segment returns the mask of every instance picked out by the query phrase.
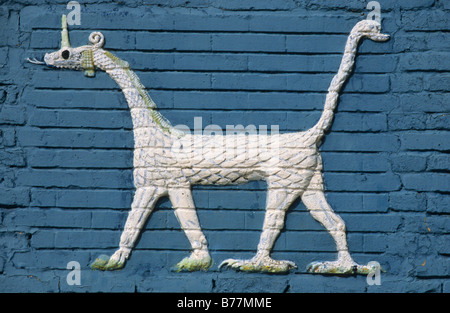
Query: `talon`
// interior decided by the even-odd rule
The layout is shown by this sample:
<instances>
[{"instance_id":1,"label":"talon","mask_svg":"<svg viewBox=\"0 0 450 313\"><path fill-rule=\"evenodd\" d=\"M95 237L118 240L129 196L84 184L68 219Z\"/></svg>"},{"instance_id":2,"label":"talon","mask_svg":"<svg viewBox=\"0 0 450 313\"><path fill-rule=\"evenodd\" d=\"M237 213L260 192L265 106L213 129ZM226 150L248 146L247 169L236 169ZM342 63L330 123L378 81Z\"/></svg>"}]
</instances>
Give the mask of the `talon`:
<instances>
[{"instance_id":1,"label":"talon","mask_svg":"<svg viewBox=\"0 0 450 313\"><path fill-rule=\"evenodd\" d=\"M207 271L212 265L212 260L210 256L209 255L205 257L201 258L196 258L191 255L190 257L187 257L180 261L173 269L173 270L177 272L186 271L192 272L193 271Z\"/></svg>"},{"instance_id":2,"label":"talon","mask_svg":"<svg viewBox=\"0 0 450 313\"><path fill-rule=\"evenodd\" d=\"M249 260L228 259L222 262L219 267L226 266L239 271L252 272L275 273L287 273L290 269L297 268L294 262L286 261L282 261L274 260L269 257L264 257L262 258L256 257Z\"/></svg>"},{"instance_id":3,"label":"talon","mask_svg":"<svg viewBox=\"0 0 450 313\"><path fill-rule=\"evenodd\" d=\"M349 263L341 260L336 261L320 262L312 262L307 266L306 271L310 273L327 274L353 275L359 274L364 275L369 274L372 269L365 265L360 265L353 262Z\"/></svg>"}]
</instances>

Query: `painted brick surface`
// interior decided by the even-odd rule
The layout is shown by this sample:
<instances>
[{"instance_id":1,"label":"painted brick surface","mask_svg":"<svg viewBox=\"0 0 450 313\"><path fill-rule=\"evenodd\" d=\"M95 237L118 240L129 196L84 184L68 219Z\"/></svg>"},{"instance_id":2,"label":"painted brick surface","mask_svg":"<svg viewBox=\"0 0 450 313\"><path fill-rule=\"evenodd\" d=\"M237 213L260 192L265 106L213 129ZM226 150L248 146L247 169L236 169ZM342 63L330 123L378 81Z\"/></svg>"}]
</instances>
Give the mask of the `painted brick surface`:
<instances>
[{"instance_id":1,"label":"painted brick surface","mask_svg":"<svg viewBox=\"0 0 450 313\"><path fill-rule=\"evenodd\" d=\"M104 73L98 72L95 79L86 78L79 72L46 69L26 62L26 57L38 57L59 47L61 14L68 13L66 1L40 2L24 0L3 2L0 7L0 226L0 292L185 292L449 292L450 255L449 104L449 4L442 0L381 1L383 31L391 35L391 41L384 43L362 42L355 66L355 72L343 90L333 126L322 147L327 198L335 210L346 222L350 250L357 262L378 261L386 271L381 277L381 285L368 285L364 277L333 277L307 274L305 268L311 261L335 259L335 247L330 235L312 218L300 202L295 203L288 214L285 228L275 245L273 257L294 261L299 268L287 275L246 274L216 269L224 258L250 258L256 249L264 215L265 184L260 182L230 187L194 187L194 200L215 264L207 273L174 273L170 268L188 254L189 245L166 199L160 201L125 268L115 272L92 271L88 265L100 254L112 254L117 246L134 193L132 177L132 126L125 99L113 81ZM316 122L322 110L327 88L339 65L347 35L356 22L367 16L366 1L279 0L239 1L204 0L186 1L116 1L82 0L81 25L70 26L71 43L75 46L86 44L91 31L100 30L106 35L106 48L129 62L147 88L163 114L175 124L193 125L194 117L202 116L204 125L279 125L281 132L305 130ZM72 260L81 264L81 286L66 284L67 264Z\"/></svg>"}]
</instances>

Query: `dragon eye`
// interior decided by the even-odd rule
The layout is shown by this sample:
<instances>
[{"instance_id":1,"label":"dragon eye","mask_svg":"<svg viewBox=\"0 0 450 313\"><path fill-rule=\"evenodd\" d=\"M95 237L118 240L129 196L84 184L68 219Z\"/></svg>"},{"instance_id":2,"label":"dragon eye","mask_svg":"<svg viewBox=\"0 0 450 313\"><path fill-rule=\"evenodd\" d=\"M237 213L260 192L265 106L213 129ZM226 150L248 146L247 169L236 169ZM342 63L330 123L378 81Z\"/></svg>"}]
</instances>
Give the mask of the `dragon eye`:
<instances>
[{"instance_id":1,"label":"dragon eye","mask_svg":"<svg viewBox=\"0 0 450 313\"><path fill-rule=\"evenodd\" d=\"M71 53L67 50L64 50L61 54L62 57L67 60L69 58L70 54Z\"/></svg>"}]
</instances>

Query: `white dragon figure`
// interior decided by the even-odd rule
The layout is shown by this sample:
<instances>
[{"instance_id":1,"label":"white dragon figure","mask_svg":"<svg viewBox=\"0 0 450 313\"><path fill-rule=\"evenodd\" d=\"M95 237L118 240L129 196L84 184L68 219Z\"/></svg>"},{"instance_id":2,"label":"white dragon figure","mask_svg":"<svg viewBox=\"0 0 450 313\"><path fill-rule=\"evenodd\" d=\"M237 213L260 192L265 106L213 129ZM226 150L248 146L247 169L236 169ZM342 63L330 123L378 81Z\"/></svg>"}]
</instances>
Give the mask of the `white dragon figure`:
<instances>
[{"instance_id":1,"label":"white dragon figure","mask_svg":"<svg viewBox=\"0 0 450 313\"><path fill-rule=\"evenodd\" d=\"M343 274L368 274L374 269L369 265L358 265L350 255L347 244L345 223L332 209L325 198L322 171L322 161L319 149L324 134L330 129L341 88L351 75L359 42L365 37L375 41L386 41L390 37L380 32L381 26L377 21L365 20L358 22L349 35L340 67L329 86L322 115L316 124L307 131L279 134L247 134L219 135L191 134L174 127L157 110L156 106L137 76L130 68L129 64L103 49L105 41L102 32L93 32L89 37L90 44L74 48L70 46L66 18L62 16L61 49L52 53L45 54L44 62L28 59L31 63L48 65L53 67L83 70L86 76L94 76L96 68L105 71L121 88L128 103L132 119L135 145L134 150L134 183L136 188L131 208L120 240L119 249L111 256L100 256L91 264L92 269L113 270L123 268L140 233L158 199L168 195L176 216L192 247L192 253L175 265L178 271L206 270L212 266L207 240L201 229L191 191L191 185L218 185L241 184L254 180L264 180L267 184L266 213L256 255L249 260L231 259L224 260L219 267L228 266L239 271L276 273L287 272L297 266L291 261L271 259L270 253L284 225L286 210L299 196L313 218L322 224L334 239L337 249L336 261L314 262L308 265L307 271L314 273ZM239 151L245 153L228 153Z\"/></svg>"}]
</instances>

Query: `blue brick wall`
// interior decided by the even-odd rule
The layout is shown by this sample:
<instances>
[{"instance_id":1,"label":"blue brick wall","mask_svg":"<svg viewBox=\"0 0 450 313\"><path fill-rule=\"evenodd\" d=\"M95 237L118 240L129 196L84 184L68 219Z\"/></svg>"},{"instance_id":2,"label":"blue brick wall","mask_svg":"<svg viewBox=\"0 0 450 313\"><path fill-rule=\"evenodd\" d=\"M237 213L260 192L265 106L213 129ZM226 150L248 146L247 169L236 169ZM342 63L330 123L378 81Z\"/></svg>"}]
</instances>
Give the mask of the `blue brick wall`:
<instances>
[{"instance_id":1,"label":"blue brick wall","mask_svg":"<svg viewBox=\"0 0 450 313\"><path fill-rule=\"evenodd\" d=\"M450 105L449 1L439 0L380 0L384 32L392 36L387 43L362 42L356 62L355 72L343 91L333 126L322 147L327 197L334 210L346 221L350 251L358 263L377 260L386 271L382 273L380 286L367 284L365 277L331 277L307 274L305 268L311 261L335 259L335 247L330 236L309 214L300 202L295 202L287 216L286 225L274 248L274 257L293 260L299 267L288 275L247 274L217 269L217 265L228 257L248 258L252 256L257 245L264 215L265 185L261 182L231 187L194 187L194 198L215 264L207 273L175 273L169 269L188 254L189 245L166 199L160 201L125 268L115 272L91 271L88 265L100 254L112 254L116 248L133 197L132 164L132 125L125 100L115 84L105 73L97 73L96 79L88 79L79 72L53 70L26 63L26 57L38 57L59 47L61 14L68 13L66 1L40 2L25 0L18 2L10 1L0 5L0 222L0 292L148 292L152 291L185 292L450 292L449 117ZM366 1L225 0L182 0L121 1L81 0L81 25L70 26L71 43L75 46L86 44L91 31L98 30L106 34L106 48L129 62L151 94L163 114L175 124L193 125L194 117L201 116L204 124L279 125L282 132L308 129L320 117L327 88L339 65L347 35L356 22L367 16ZM67 266L71 260L81 264L81 285L67 285Z\"/></svg>"}]
</instances>

